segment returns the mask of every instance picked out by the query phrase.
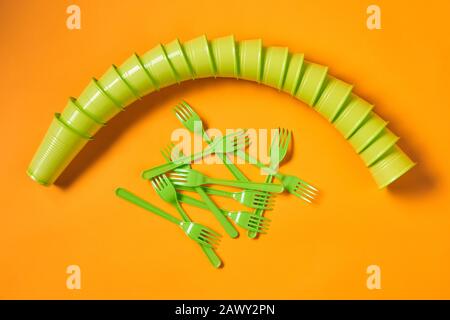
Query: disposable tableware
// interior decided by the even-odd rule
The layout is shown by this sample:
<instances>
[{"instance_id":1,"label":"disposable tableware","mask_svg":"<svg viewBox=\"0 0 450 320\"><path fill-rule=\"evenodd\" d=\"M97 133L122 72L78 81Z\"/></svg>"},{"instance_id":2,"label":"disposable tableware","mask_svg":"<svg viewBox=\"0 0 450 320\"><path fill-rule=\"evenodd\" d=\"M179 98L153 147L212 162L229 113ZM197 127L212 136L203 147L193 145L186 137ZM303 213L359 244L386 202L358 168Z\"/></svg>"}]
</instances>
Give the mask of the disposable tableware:
<instances>
[{"instance_id":1,"label":"disposable tableware","mask_svg":"<svg viewBox=\"0 0 450 320\"><path fill-rule=\"evenodd\" d=\"M269 226L270 221L268 218L257 216L252 213L244 211L233 211L221 210L222 214L226 216L235 222L239 226L251 232L262 233L266 233ZM208 210L209 208L204 202L180 193L178 193L178 198L181 202L195 206L201 208Z\"/></svg>"},{"instance_id":2,"label":"disposable tableware","mask_svg":"<svg viewBox=\"0 0 450 320\"><path fill-rule=\"evenodd\" d=\"M199 172L195 170L191 169L176 169L168 175L172 182L176 185L196 187L209 184L215 184L240 188L247 189L263 191L279 193L283 191L283 186L279 184L273 184L253 182L246 182L229 180L210 178Z\"/></svg>"}]
</instances>

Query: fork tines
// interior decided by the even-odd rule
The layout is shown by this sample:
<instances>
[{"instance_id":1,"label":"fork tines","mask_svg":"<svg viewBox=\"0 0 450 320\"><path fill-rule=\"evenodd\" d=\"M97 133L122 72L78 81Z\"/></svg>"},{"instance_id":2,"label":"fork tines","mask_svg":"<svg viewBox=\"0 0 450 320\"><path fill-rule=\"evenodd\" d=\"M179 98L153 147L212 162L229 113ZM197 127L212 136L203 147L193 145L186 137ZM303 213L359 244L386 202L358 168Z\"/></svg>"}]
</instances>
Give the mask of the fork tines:
<instances>
[{"instance_id":1,"label":"fork tines","mask_svg":"<svg viewBox=\"0 0 450 320\"><path fill-rule=\"evenodd\" d=\"M209 246L213 248L217 248L217 247L220 243L221 239L220 235L214 231L206 227L202 226L202 228L200 232L199 233L198 238L202 244L208 245Z\"/></svg>"},{"instance_id":2,"label":"fork tines","mask_svg":"<svg viewBox=\"0 0 450 320\"><path fill-rule=\"evenodd\" d=\"M298 181L293 190L295 194L304 200L310 203L316 198L318 194L318 190L316 188L309 184L303 181Z\"/></svg>"}]
</instances>

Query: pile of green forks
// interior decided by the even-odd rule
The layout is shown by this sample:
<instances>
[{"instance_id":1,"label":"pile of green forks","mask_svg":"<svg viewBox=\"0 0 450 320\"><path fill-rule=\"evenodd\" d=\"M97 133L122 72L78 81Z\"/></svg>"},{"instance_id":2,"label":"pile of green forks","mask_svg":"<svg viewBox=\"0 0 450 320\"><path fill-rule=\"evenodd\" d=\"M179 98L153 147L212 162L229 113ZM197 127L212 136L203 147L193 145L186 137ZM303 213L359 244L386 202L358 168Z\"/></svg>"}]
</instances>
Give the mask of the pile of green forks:
<instances>
[{"instance_id":1,"label":"pile of green forks","mask_svg":"<svg viewBox=\"0 0 450 320\"><path fill-rule=\"evenodd\" d=\"M287 154L291 140L291 131L284 129L279 129L272 141L270 149L270 166L266 166L257 159L250 156L245 150L250 142L245 130L237 131L225 136L212 139L207 134L200 116L184 101L174 108L175 115L189 131L195 134L200 134L208 145L205 149L198 153L187 156L174 149L173 143L161 151L166 163L143 172L141 177L150 181L157 194L165 201L174 206L180 215L181 219L169 214L123 188L116 189L116 195L142 208L154 213L179 226L189 238L197 242L206 255L213 266L217 268L221 266L222 262L215 252L219 243L221 235L212 229L192 221L180 203L184 203L211 211L228 235L235 239L239 234L235 227L230 220L236 225L246 230L249 238L256 238L259 233L265 233L268 229L270 220L263 216L265 210L273 210L274 194L286 191L309 203L316 197L318 190L303 180L295 176L283 174L276 169ZM234 176L236 180L227 180L211 178L191 168L193 161L215 153L226 167ZM249 180L235 164L228 160L228 153L233 153L268 173L264 182L254 182ZM233 199L249 208L254 208L253 212L241 211L230 211L219 208L209 195L227 197ZM242 189L241 191L233 192L212 188L205 185L216 185L228 186ZM182 191L196 192L202 201L181 192ZM276 184L272 182L275 177L282 184Z\"/></svg>"}]
</instances>

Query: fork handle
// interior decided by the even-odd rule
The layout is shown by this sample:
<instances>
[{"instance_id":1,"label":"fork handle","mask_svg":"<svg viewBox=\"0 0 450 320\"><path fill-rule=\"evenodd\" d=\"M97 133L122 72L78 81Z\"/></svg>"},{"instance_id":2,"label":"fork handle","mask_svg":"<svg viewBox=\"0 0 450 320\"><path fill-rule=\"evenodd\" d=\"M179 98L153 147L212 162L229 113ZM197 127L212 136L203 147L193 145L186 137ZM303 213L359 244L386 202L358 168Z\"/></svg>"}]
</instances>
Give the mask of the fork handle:
<instances>
[{"instance_id":1,"label":"fork handle","mask_svg":"<svg viewBox=\"0 0 450 320\"><path fill-rule=\"evenodd\" d=\"M159 216L175 224L179 225L183 222L182 221L176 218L160 209L137 196L127 190L122 188L118 188L115 192L117 196L130 202L138 206Z\"/></svg>"},{"instance_id":2,"label":"fork handle","mask_svg":"<svg viewBox=\"0 0 450 320\"><path fill-rule=\"evenodd\" d=\"M226 191L203 186L202 189L209 195L215 195L224 197L233 198L233 192ZM192 187L180 185L177 185L175 186L177 190L188 191L195 192L195 187Z\"/></svg>"},{"instance_id":3,"label":"fork handle","mask_svg":"<svg viewBox=\"0 0 450 320\"><path fill-rule=\"evenodd\" d=\"M202 209L209 210L209 209L205 202L203 202L195 198L179 193L177 193L178 200L181 202L197 207ZM222 209L220 209L223 215L227 216L229 212Z\"/></svg>"},{"instance_id":4,"label":"fork handle","mask_svg":"<svg viewBox=\"0 0 450 320\"><path fill-rule=\"evenodd\" d=\"M216 253L212 247L211 249L211 247L199 244L201 248L207 257L210 262L215 268L219 268L222 264L222 262L220 258Z\"/></svg>"},{"instance_id":5,"label":"fork handle","mask_svg":"<svg viewBox=\"0 0 450 320\"><path fill-rule=\"evenodd\" d=\"M149 180L157 176L165 173L192 162L199 158L207 156L211 154L213 150L210 148L206 148L206 149L190 156L185 156L178 158L175 162L171 162L160 165L147 170L143 171L141 175L144 179Z\"/></svg>"},{"instance_id":6,"label":"fork handle","mask_svg":"<svg viewBox=\"0 0 450 320\"><path fill-rule=\"evenodd\" d=\"M235 238L239 235L238 231L237 231L228 219L224 216L222 212L217 206L209 197L205 191L200 187L196 187L195 189L207 206L209 210L213 213L216 218L220 223L226 232L230 237Z\"/></svg>"},{"instance_id":7,"label":"fork handle","mask_svg":"<svg viewBox=\"0 0 450 320\"><path fill-rule=\"evenodd\" d=\"M219 268L222 264L222 260L218 256L213 248L200 244L199 245L205 254L210 262L215 268ZM192 221L186 213L182 207L177 200L176 207L177 209L183 218L184 221L188 222L192 222Z\"/></svg>"},{"instance_id":8,"label":"fork handle","mask_svg":"<svg viewBox=\"0 0 450 320\"><path fill-rule=\"evenodd\" d=\"M277 193L281 193L284 189L283 185L277 184L260 183L254 182L248 182L234 181L218 179L211 178L207 178L205 183L217 184L225 186L237 187L238 188L254 190L270 192Z\"/></svg>"}]
</instances>

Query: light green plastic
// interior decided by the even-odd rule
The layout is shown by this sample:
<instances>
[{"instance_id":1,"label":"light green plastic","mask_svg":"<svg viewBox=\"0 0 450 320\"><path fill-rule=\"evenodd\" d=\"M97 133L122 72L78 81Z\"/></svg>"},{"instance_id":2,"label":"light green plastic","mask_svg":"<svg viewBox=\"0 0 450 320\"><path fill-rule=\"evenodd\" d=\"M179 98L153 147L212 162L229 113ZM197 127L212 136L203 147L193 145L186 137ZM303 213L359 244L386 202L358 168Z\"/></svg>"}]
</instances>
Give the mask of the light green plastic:
<instances>
[{"instance_id":1,"label":"light green plastic","mask_svg":"<svg viewBox=\"0 0 450 320\"><path fill-rule=\"evenodd\" d=\"M182 47L178 39L175 40L164 46L165 51L168 58L176 73L177 77L180 81L191 79L195 79L194 73L191 66L190 66Z\"/></svg>"},{"instance_id":2,"label":"light green plastic","mask_svg":"<svg viewBox=\"0 0 450 320\"><path fill-rule=\"evenodd\" d=\"M371 112L366 120L348 140L353 147L357 153L361 153L365 148L371 144L380 133L386 126L388 122L384 120L377 115L375 113Z\"/></svg>"},{"instance_id":3,"label":"light green plastic","mask_svg":"<svg viewBox=\"0 0 450 320\"><path fill-rule=\"evenodd\" d=\"M222 215L229 218L233 221L239 226L251 232L256 233L266 233L269 225L270 220L261 216L257 216L250 212L242 211L229 211L220 209ZM195 206L203 209L210 210L206 203L184 194L178 193L178 198L181 202Z\"/></svg>"},{"instance_id":4,"label":"light green plastic","mask_svg":"<svg viewBox=\"0 0 450 320\"><path fill-rule=\"evenodd\" d=\"M119 188L115 190L117 196L130 202L169 221L177 225L184 231L187 236L198 243L208 258L211 263L215 268L219 268L222 264L222 262L215 252L212 247L204 244L204 232L212 233L218 235L210 229L199 224L188 221L182 221L176 218L155 206L151 204L123 188Z\"/></svg>"},{"instance_id":5,"label":"light green plastic","mask_svg":"<svg viewBox=\"0 0 450 320\"><path fill-rule=\"evenodd\" d=\"M180 157L174 162L166 163L163 164L144 171L143 171L141 175L144 179L148 180L160 175L166 173L182 166L186 164L191 163L198 159L203 158L213 153L232 152L236 151L232 147L236 148L243 147L238 144L232 146L231 142L238 134L235 132L227 135L216 139L205 149L194 154ZM230 146L229 149L224 150L223 145Z\"/></svg>"},{"instance_id":6,"label":"light green plastic","mask_svg":"<svg viewBox=\"0 0 450 320\"><path fill-rule=\"evenodd\" d=\"M60 120L60 114L56 113L52 122L37 152L32 159L30 166L33 170L28 170L28 175L37 182L43 185L51 185L60 174L64 168L68 165L89 140L66 125Z\"/></svg>"},{"instance_id":7,"label":"light green plastic","mask_svg":"<svg viewBox=\"0 0 450 320\"><path fill-rule=\"evenodd\" d=\"M156 90L155 83L148 72L144 67L138 55L135 52L131 57L126 60L118 69L118 70L122 77L134 90L140 97L142 97Z\"/></svg>"},{"instance_id":8,"label":"light green plastic","mask_svg":"<svg viewBox=\"0 0 450 320\"><path fill-rule=\"evenodd\" d=\"M174 84L178 82L177 75L167 56L163 46L160 44L154 48L150 50L139 58L147 71L151 76L154 81L155 85L158 89Z\"/></svg>"},{"instance_id":9,"label":"light green plastic","mask_svg":"<svg viewBox=\"0 0 450 320\"><path fill-rule=\"evenodd\" d=\"M284 47L270 47L265 50L264 55L264 62L262 82L267 85L275 88L281 90L286 72L288 61L288 57L289 53L288 48Z\"/></svg>"},{"instance_id":10,"label":"light green plastic","mask_svg":"<svg viewBox=\"0 0 450 320\"><path fill-rule=\"evenodd\" d=\"M371 166L369 169L376 182L380 189L385 187L390 184L396 180L406 172L416 165L401 149L396 146L394 146L386 153L384 157Z\"/></svg>"},{"instance_id":11,"label":"light green plastic","mask_svg":"<svg viewBox=\"0 0 450 320\"><path fill-rule=\"evenodd\" d=\"M219 207L211 200L202 187L196 187L191 189L196 192L197 192L204 201L204 203L208 210L210 210L224 229L228 235L232 238L236 238L239 234L237 230L233 226L223 215ZM167 163L171 163L172 159L172 149L170 148L167 150L161 150L161 152ZM187 164L180 167L184 169L189 169L191 168L190 164ZM183 156L183 153L180 153L180 156ZM176 190L175 193L176 195ZM178 201L178 196L177 199Z\"/></svg>"},{"instance_id":12,"label":"light green plastic","mask_svg":"<svg viewBox=\"0 0 450 320\"><path fill-rule=\"evenodd\" d=\"M298 87L301 75L304 59L304 54L298 54L298 53L290 56L288 67L283 87L283 91L284 91L292 95L294 95Z\"/></svg>"},{"instance_id":13,"label":"light green plastic","mask_svg":"<svg viewBox=\"0 0 450 320\"><path fill-rule=\"evenodd\" d=\"M317 192L317 189L305 181L295 176L287 175L266 166L261 162L257 159L252 157L246 152L242 150L238 150L237 153L238 156L246 161L253 164L260 169L273 176L277 178L282 184L285 190L294 195L308 202L312 202L308 194Z\"/></svg>"},{"instance_id":14,"label":"light green plastic","mask_svg":"<svg viewBox=\"0 0 450 320\"><path fill-rule=\"evenodd\" d=\"M201 187L208 195L213 195L225 197L233 199L238 202L250 208L268 210L272 210L273 206L273 199L271 194L257 191L253 190L245 190L233 192L217 189L209 187ZM177 186L177 190L191 191L195 191L193 187Z\"/></svg>"},{"instance_id":15,"label":"light green plastic","mask_svg":"<svg viewBox=\"0 0 450 320\"><path fill-rule=\"evenodd\" d=\"M336 77L328 76L326 81L326 85L323 92L318 100L315 105L315 109L329 121L332 122L334 121L337 115L342 109L345 103L349 97L351 93L353 86L335 78Z\"/></svg>"},{"instance_id":16,"label":"light green plastic","mask_svg":"<svg viewBox=\"0 0 450 320\"><path fill-rule=\"evenodd\" d=\"M388 150L392 148L399 139L399 137L392 133L389 129L385 128L377 137L360 155L366 166L370 166L378 160L384 155L386 154Z\"/></svg>"},{"instance_id":17,"label":"light green plastic","mask_svg":"<svg viewBox=\"0 0 450 320\"><path fill-rule=\"evenodd\" d=\"M364 100L356 95L352 94L348 103L344 107L333 124L342 135L347 139L357 130L368 116L373 109L373 105Z\"/></svg>"},{"instance_id":18,"label":"light green plastic","mask_svg":"<svg viewBox=\"0 0 450 320\"><path fill-rule=\"evenodd\" d=\"M124 108L139 98L138 94L134 92L130 85L126 83L118 71L116 66L112 65L108 70L98 81L99 86L103 88L106 93L123 108Z\"/></svg>"},{"instance_id":19,"label":"light green plastic","mask_svg":"<svg viewBox=\"0 0 450 320\"><path fill-rule=\"evenodd\" d=\"M291 132L287 130L283 129L279 129L278 134L272 142L269 152L271 161L270 165L273 167L279 167L280 163L283 161L286 156L289 149L289 145L291 144L292 136ZM259 208L253 213L257 217L262 217L264 213L265 208ZM248 231L248 237L253 239L258 236L258 231ZM274 176L270 174L266 176L264 183L272 183ZM278 150L278 154L276 153Z\"/></svg>"},{"instance_id":20,"label":"light green plastic","mask_svg":"<svg viewBox=\"0 0 450 320\"><path fill-rule=\"evenodd\" d=\"M214 184L252 190L263 191L277 193L281 193L284 189L282 185L278 184L270 184L255 182L248 182L229 180L213 178L208 177L202 173L198 171L190 169L180 169L176 171L176 175L180 176L182 175L186 177L185 181L173 180L174 184L182 186L197 187L210 184Z\"/></svg>"},{"instance_id":21,"label":"light green plastic","mask_svg":"<svg viewBox=\"0 0 450 320\"><path fill-rule=\"evenodd\" d=\"M99 85L95 77L81 94L77 101L80 107L87 113L93 116L98 122L105 123L107 122L122 110L119 104L104 92L104 91Z\"/></svg>"},{"instance_id":22,"label":"light green plastic","mask_svg":"<svg viewBox=\"0 0 450 320\"><path fill-rule=\"evenodd\" d=\"M183 47L189 62L193 69L196 78L202 78L209 77L217 75L216 74L215 68L209 44L209 43L205 35L199 37L184 43Z\"/></svg>"},{"instance_id":23,"label":"light green plastic","mask_svg":"<svg viewBox=\"0 0 450 320\"><path fill-rule=\"evenodd\" d=\"M265 57L262 51L271 52L270 48L263 49L261 39L240 41L234 45L237 50L238 61L236 78L261 82L264 73L267 83L273 84L282 79L282 90L290 93L302 101L321 110L325 115L332 119L338 104L318 103L321 99L321 95L325 92L325 81L327 74L327 67L303 60L303 54L288 54L287 67L281 63L277 63L281 69L263 73L266 66ZM142 97L156 90L156 79L162 79L170 73L159 74L159 69L153 69L155 79L152 78L150 65L146 70L138 55L134 54L116 69L123 82L116 78L117 82L113 86L109 86L114 79L114 70L108 70L109 74L100 78L101 82L92 81L83 92L77 101L85 113L98 123L105 123L120 111L132 99L125 90L125 84L129 87L136 97ZM155 50L161 54L151 61L157 60L167 67L167 59L175 76L178 81L209 76L229 76L231 71L228 63L216 58L224 56L230 57L231 40L224 41L229 45L217 45L213 55L210 44L204 35L182 45L176 40ZM373 106L352 93L349 99L337 113L333 124L347 139L356 140L355 132L360 129ZM28 170L30 175L36 177L47 177L42 183L51 184L65 168L70 161L61 156L52 155L47 157L54 159L58 158L59 166L49 162L47 169L46 161L42 162L33 161ZM371 138L363 142L364 147L357 146L358 152L363 151L377 135L381 131L375 132L365 132ZM51 151L49 143L42 143L36 153L42 156ZM76 130L81 133L80 129L75 129L76 123L66 123ZM65 118L70 119L69 111L65 111ZM71 153L66 153L67 157L73 158ZM216 63L221 66L216 71Z\"/></svg>"},{"instance_id":24,"label":"light green plastic","mask_svg":"<svg viewBox=\"0 0 450 320\"><path fill-rule=\"evenodd\" d=\"M217 73L224 77L238 77L238 63L237 57L236 42L233 35L224 37L218 38L211 41L211 46L216 68L217 68Z\"/></svg>"},{"instance_id":25,"label":"light green plastic","mask_svg":"<svg viewBox=\"0 0 450 320\"><path fill-rule=\"evenodd\" d=\"M70 97L68 102L61 116L61 120L81 135L91 139L99 129L105 125L95 120L84 111L78 104L75 98Z\"/></svg>"},{"instance_id":26,"label":"light green plastic","mask_svg":"<svg viewBox=\"0 0 450 320\"><path fill-rule=\"evenodd\" d=\"M263 52L262 39L257 39L255 40L244 40L239 43L239 68L240 74L239 78L247 80L255 81L259 83L261 79L262 63L263 61L262 56Z\"/></svg>"},{"instance_id":27,"label":"light green plastic","mask_svg":"<svg viewBox=\"0 0 450 320\"><path fill-rule=\"evenodd\" d=\"M193 109L189 104L184 101L175 107L174 110L176 116L183 126L192 133L201 135L201 136L209 146L212 142L205 129L202 121L200 117ZM215 155L220 158L225 166L233 175L237 180L242 181L249 181L246 177L240 170L237 166L232 163L227 161L227 156L223 154L218 153ZM201 124L201 132L195 132L197 129L199 124Z\"/></svg>"},{"instance_id":28,"label":"light green plastic","mask_svg":"<svg viewBox=\"0 0 450 320\"><path fill-rule=\"evenodd\" d=\"M304 68L302 74L302 78L297 91L295 95L298 99L312 107L319 96L327 75L328 67L306 61L304 61Z\"/></svg>"}]
</instances>

